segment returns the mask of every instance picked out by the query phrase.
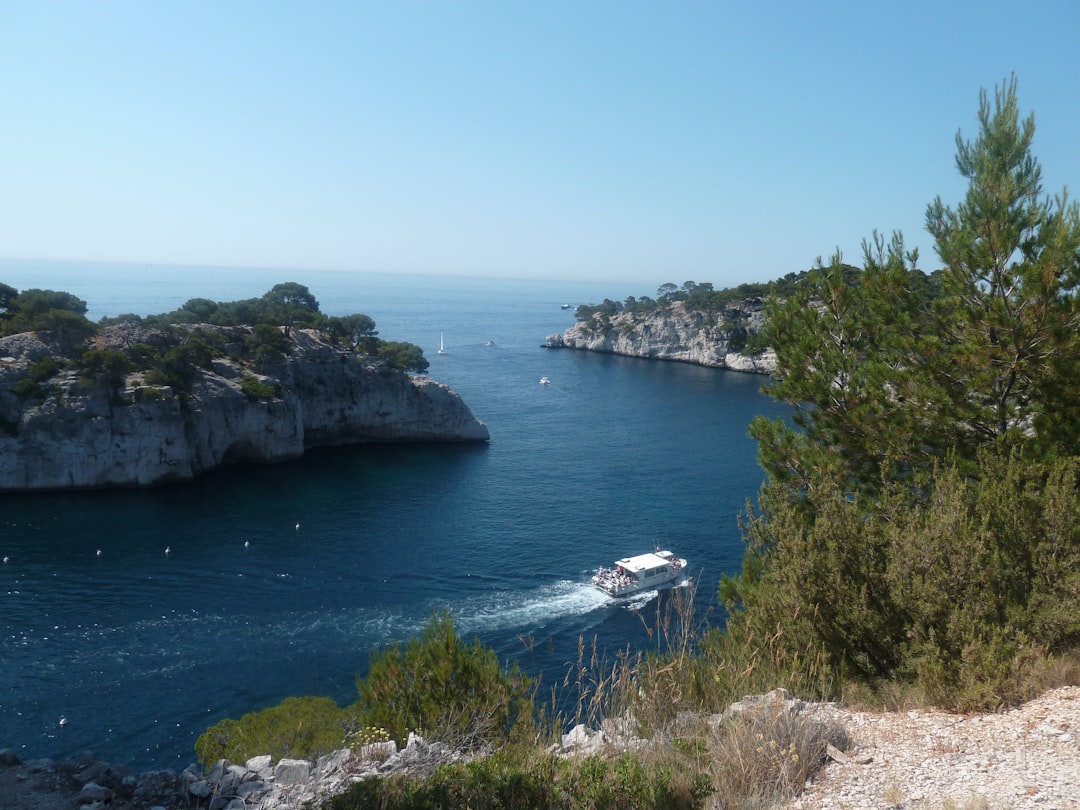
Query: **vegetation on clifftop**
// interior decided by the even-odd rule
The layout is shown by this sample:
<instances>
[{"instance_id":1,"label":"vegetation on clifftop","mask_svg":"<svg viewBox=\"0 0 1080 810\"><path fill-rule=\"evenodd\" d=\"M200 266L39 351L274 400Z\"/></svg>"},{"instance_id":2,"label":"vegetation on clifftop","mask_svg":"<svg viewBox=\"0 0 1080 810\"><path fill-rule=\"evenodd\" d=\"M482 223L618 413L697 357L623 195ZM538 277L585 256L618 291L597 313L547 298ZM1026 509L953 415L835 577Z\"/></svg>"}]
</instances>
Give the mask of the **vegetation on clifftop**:
<instances>
[{"instance_id":1,"label":"vegetation on clifftop","mask_svg":"<svg viewBox=\"0 0 1080 810\"><path fill-rule=\"evenodd\" d=\"M102 318L97 325L86 319L86 303L70 293L37 289L19 290L0 283L0 337L29 332L35 333L48 343L54 355L31 365L30 374L11 389L19 397L41 397L48 393L47 380L66 367L78 369L87 385L99 384L118 392L128 374L143 371L145 382L187 392L200 369L210 368L215 357L228 356L245 362L255 371L268 371L291 350L290 332L298 327L322 330L333 342L347 350L379 358L390 367L403 371L425 372L430 365L421 348L413 344L379 339L374 320L366 315L328 316L320 312L318 301L305 285L284 281L258 298L219 303L205 298L192 298L173 312L144 316L129 314ZM244 379L244 393L253 400L275 396L274 387L251 377ZM102 336L108 327L120 327L142 336L137 342L125 341L115 348ZM247 330L242 340L229 339L223 329L240 326ZM205 324L216 328L199 328Z\"/></svg>"}]
</instances>

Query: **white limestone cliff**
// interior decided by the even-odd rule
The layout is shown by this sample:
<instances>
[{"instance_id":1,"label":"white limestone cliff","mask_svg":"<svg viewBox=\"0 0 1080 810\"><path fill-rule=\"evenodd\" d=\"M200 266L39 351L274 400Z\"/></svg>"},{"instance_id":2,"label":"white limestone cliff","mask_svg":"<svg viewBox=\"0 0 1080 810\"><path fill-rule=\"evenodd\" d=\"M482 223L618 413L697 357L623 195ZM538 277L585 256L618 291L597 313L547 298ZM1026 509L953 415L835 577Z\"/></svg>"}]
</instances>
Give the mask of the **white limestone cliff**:
<instances>
[{"instance_id":1,"label":"white limestone cliff","mask_svg":"<svg viewBox=\"0 0 1080 810\"><path fill-rule=\"evenodd\" d=\"M232 462L273 462L299 457L309 448L369 442L461 442L488 441L488 431L456 393L443 384L390 369L382 362L331 347L314 332L295 332L293 350L271 377L256 375L260 380L281 386L278 396L251 401L241 390L241 379L253 374L236 360L217 359L212 370L202 371L188 394L180 396L167 386L144 385L140 374L129 375L123 392L81 383L75 371L64 371L49 381L45 399L16 396L10 388L28 375L28 364L49 354L49 348L33 335L17 335L0 339L0 491L142 486L185 480Z\"/></svg>"},{"instance_id":2,"label":"white limestone cliff","mask_svg":"<svg viewBox=\"0 0 1080 810\"><path fill-rule=\"evenodd\" d=\"M776 359L771 349L756 355L743 354L732 350L729 313L708 313L685 308L684 302L678 302L645 315L624 313L605 319L601 316L576 323L563 333L548 336L546 346L550 348L567 348L653 359L678 361L751 373L770 374L775 371ZM736 308L740 320L752 334L761 330L763 315L759 306L747 302Z\"/></svg>"}]
</instances>

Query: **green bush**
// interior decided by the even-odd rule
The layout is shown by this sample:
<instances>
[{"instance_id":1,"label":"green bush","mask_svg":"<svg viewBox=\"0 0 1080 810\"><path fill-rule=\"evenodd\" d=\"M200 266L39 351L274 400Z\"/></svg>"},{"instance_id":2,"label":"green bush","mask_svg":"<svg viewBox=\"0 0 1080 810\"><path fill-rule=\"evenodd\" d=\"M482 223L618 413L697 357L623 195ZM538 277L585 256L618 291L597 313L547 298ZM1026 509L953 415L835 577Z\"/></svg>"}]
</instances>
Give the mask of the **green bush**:
<instances>
[{"instance_id":1,"label":"green bush","mask_svg":"<svg viewBox=\"0 0 1080 810\"><path fill-rule=\"evenodd\" d=\"M20 398L45 398L47 391L44 383L57 374L63 367L53 356L48 356L29 364L27 376L20 380L8 389Z\"/></svg>"},{"instance_id":2,"label":"green bush","mask_svg":"<svg viewBox=\"0 0 1080 810\"><path fill-rule=\"evenodd\" d=\"M90 385L103 384L115 392L124 386L127 374L135 369L135 364L122 353L114 350L100 350L92 349L83 352L78 361L82 374L83 382Z\"/></svg>"},{"instance_id":3,"label":"green bush","mask_svg":"<svg viewBox=\"0 0 1080 810\"><path fill-rule=\"evenodd\" d=\"M985 453L970 476L950 465L933 474L921 501L896 486L874 499L871 509L861 496L845 496L835 483L822 477L813 491L792 499L775 483L762 492L762 515L751 515L746 525L748 554L740 577L724 577L720 596L734 611L715 661L746 661L743 672L754 670L758 686L786 686L804 696L833 697L850 678L875 687L890 679L917 686L933 704L959 711L996 710L1036 695L1054 658L1080 645L1080 459L1039 460L1016 454ZM819 688L804 676L816 670Z\"/></svg>"},{"instance_id":4,"label":"green bush","mask_svg":"<svg viewBox=\"0 0 1080 810\"><path fill-rule=\"evenodd\" d=\"M163 389L155 386L145 385L134 389L133 394L133 398L136 403L149 403L161 401L166 398L166 394Z\"/></svg>"},{"instance_id":5,"label":"green bush","mask_svg":"<svg viewBox=\"0 0 1080 810\"><path fill-rule=\"evenodd\" d=\"M258 365L263 368L269 368L278 363L287 355L290 349L289 340L283 331L277 327L267 323L257 323L252 332L245 340L245 347L255 358Z\"/></svg>"},{"instance_id":6,"label":"green bush","mask_svg":"<svg viewBox=\"0 0 1080 810\"><path fill-rule=\"evenodd\" d=\"M689 810L702 807L713 789L709 778L677 771L669 766L626 753L614 759L593 756L578 760L560 758L552 754L502 751L482 759L439 767L429 778L367 779L326 803L325 810L431 810L435 808L470 808L480 810Z\"/></svg>"},{"instance_id":7,"label":"green bush","mask_svg":"<svg viewBox=\"0 0 1080 810\"><path fill-rule=\"evenodd\" d=\"M429 367L430 363L423 355L422 349L418 346L408 342L386 341L378 340L376 346L376 353L378 357L388 362L390 366L401 371L413 371L419 373L425 372Z\"/></svg>"},{"instance_id":8,"label":"green bush","mask_svg":"<svg viewBox=\"0 0 1080 810\"><path fill-rule=\"evenodd\" d=\"M42 383L49 379L60 371L62 367L59 361L50 355L40 360L29 364L28 369L28 375L31 380L36 383Z\"/></svg>"},{"instance_id":9,"label":"green bush","mask_svg":"<svg viewBox=\"0 0 1080 810\"><path fill-rule=\"evenodd\" d=\"M253 401L267 400L272 399L278 395L280 389L279 385L263 382L251 375L245 375L241 382L241 390L248 400Z\"/></svg>"},{"instance_id":10,"label":"green bush","mask_svg":"<svg viewBox=\"0 0 1080 810\"><path fill-rule=\"evenodd\" d=\"M324 697L293 697L276 706L244 715L238 720L226 719L208 729L195 743L195 751L204 767L223 758L233 762L243 762L255 756L269 754L275 758L312 758L341 748L353 718L349 710L341 708L331 699Z\"/></svg>"},{"instance_id":11,"label":"green bush","mask_svg":"<svg viewBox=\"0 0 1080 810\"><path fill-rule=\"evenodd\" d=\"M403 744L411 730L428 738L466 749L507 741L518 722L531 722L533 711L530 682L516 664L504 672L494 652L476 640L469 646L459 638L450 615L441 612L431 618L419 638L413 638L406 645L396 644L374 656L367 677L357 681L362 719L365 724L387 729L392 738Z\"/></svg>"}]
</instances>

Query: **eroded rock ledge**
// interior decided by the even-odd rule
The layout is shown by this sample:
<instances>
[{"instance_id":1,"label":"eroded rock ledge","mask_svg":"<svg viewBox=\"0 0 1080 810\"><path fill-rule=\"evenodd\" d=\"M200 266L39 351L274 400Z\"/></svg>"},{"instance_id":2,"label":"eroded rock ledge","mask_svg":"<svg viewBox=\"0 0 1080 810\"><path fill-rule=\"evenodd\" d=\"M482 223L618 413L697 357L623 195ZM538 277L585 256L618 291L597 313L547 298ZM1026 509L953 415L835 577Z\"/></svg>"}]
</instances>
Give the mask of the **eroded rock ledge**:
<instances>
[{"instance_id":1,"label":"eroded rock ledge","mask_svg":"<svg viewBox=\"0 0 1080 810\"><path fill-rule=\"evenodd\" d=\"M212 369L199 369L188 391L180 393L167 386L147 384L142 374L129 374L120 388L87 384L76 371L65 369L42 385L39 396L18 395L11 389L27 378L31 364L50 355L50 348L34 333L0 338L0 491L147 486L185 480L232 462L274 462L296 458L311 448L371 442L487 442L489 431L454 391L438 382L397 371L378 360L330 346L316 331L294 331L290 353L263 374L232 357L215 358ZM127 341L145 342L151 336L126 334L123 327L110 327L97 338L104 347L115 348ZM244 392L242 381L252 377L277 391L270 397L254 398ZM243 328L220 328L241 342Z\"/></svg>"},{"instance_id":2,"label":"eroded rock ledge","mask_svg":"<svg viewBox=\"0 0 1080 810\"><path fill-rule=\"evenodd\" d=\"M547 336L546 348L566 348L652 359L686 362L706 366L760 374L772 374L776 367L776 358L771 349L759 354L745 354L734 349L736 331L732 323L745 324L741 328L752 333L760 332L764 316L759 304L749 301L734 305L724 312L703 312L688 308L680 301L648 314L624 313L608 317L597 315L587 321L579 321L563 333Z\"/></svg>"}]
</instances>

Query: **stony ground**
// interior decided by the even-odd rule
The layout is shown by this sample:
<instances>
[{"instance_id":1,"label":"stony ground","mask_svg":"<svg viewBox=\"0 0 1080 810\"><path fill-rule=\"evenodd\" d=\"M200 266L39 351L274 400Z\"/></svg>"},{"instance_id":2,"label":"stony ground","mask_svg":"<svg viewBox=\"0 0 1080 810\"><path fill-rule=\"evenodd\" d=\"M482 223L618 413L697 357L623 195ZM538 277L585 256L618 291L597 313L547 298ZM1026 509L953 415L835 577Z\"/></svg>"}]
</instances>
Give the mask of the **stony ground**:
<instances>
[{"instance_id":1,"label":"stony ground","mask_svg":"<svg viewBox=\"0 0 1080 810\"><path fill-rule=\"evenodd\" d=\"M1001 714L961 716L932 711L887 713L853 712L819 705L813 709L842 723L853 741L846 762L831 761L813 784L784 810L834 809L845 810L940 808L947 810L996 810L1000 808L1037 808L1041 810L1080 809L1080 687L1062 687L1016 709Z\"/></svg>"},{"instance_id":2,"label":"stony ground","mask_svg":"<svg viewBox=\"0 0 1080 810\"><path fill-rule=\"evenodd\" d=\"M843 723L854 743L846 753L830 763L802 795L788 804L783 810L937 810L995 810L1007 808L1033 808L1037 810L1080 810L1080 687L1062 687L1007 713L963 717L936 711L885 713L859 712L819 705L809 710ZM36 770L26 764L0 766L0 810L75 810L79 805L79 784L66 772Z\"/></svg>"},{"instance_id":3,"label":"stony ground","mask_svg":"<svg viewBox=\"0 0 1080 810\"><path fill-rule=\"evenodd\" d=\"M70 770L47 772L29 768L25 765L10 765L0 764L0 810L74 810L79 807L79 798L81 786L72 778Z\"/></svg>"}]
</instances>

